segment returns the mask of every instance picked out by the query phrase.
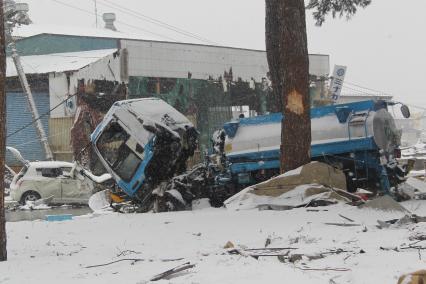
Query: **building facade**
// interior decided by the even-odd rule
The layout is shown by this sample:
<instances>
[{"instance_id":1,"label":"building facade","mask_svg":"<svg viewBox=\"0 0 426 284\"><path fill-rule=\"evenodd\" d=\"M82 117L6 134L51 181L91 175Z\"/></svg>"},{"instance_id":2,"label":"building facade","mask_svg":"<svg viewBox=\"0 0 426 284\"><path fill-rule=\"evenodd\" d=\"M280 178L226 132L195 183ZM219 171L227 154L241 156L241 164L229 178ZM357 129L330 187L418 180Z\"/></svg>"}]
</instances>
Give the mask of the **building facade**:
<instances>
[{"instance_id":1,"label":"building facade","mask_svg":"<svg viewBox=\"0 0 426 284\"><path fill-rule=\"evenodd\" d=\"M268 74L268 65L265 51L187 43L168 42L156 40L149 40L135 36L103 29L60 29L56 27L40 29L34 24L19 30L15 37L20 38L16 43L18 52L26 57L37 56L47 56L53 53L86 52L115 49L121 54L119 67L120 75L107 79L119 82L126 82L128 89L128 98L151 97L158 97L168 102L191 119L201 133L201 150L207 149L212 133L232 118L232 111L239 108L249 109L249 113L258 114L267 113L274 102L271 99L271 89ZM48 88L50 107L52 107L65 97L74 94L70 86L76 86L73 80L77 78L89 78L88 73L93 71L93 66L89 69L78 71L79 75L69 76L69 72L50 72L47 78L50 88ZM325 79L329 73L329 55L313 54L309 55L311 83L311 98L325 96ZM59 107L50 114L50 136L55 135L51 130L58 128L51 126L58 121L68 121L76 114ZM103 74L108 74L110 67L108 58L97 69Z\"/></svg>"}]
</instances>

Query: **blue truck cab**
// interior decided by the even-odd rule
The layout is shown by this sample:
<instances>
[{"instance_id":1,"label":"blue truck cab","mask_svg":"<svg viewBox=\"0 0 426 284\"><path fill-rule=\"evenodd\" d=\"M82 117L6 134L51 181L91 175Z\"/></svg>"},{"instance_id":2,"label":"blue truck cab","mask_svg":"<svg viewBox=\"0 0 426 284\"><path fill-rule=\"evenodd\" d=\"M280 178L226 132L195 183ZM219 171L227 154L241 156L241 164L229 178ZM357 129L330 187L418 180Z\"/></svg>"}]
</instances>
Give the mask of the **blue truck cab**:
<instances>
[{"instance_id":1,"label":"blue truck cab","mask_svg":"<svg viewBox=\"0 0 426 284\"><path fill-rule=\"evenodd\" d=\"M142 202L149 197L152 191L160 182L186 170L186 161L188 157L192 156L197 145L198 132L194 128L193 124L182 114L162 100L157 98L144 98L140 99L128 100L115 102L102 121L91 135L91 141L95 152L106 169L112 176L122 190L129 196Z\"/></svg>"}]
</instances>

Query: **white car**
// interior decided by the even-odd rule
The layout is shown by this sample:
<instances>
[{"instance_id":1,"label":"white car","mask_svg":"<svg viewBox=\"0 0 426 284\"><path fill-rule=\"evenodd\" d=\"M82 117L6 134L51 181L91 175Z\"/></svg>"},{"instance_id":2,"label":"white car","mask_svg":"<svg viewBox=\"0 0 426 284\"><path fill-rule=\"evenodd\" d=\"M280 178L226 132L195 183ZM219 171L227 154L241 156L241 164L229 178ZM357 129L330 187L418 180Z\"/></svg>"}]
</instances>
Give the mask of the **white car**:
<instances>
[{"instance_id":1,"label":"white car","mask_svg":"<svg viewBox=\"0 0 426 284\"><path fill-rule=\"evenodd\" d=\"M41 162L28 162L18 174L14 178L10 186L10 197L14 200L24 204L28 201L34 201L41 198L48 198L53 196L52 203L83 204L87 204L90 197L94 192L94 182L85 175L80 174L81 168L73 163L58 161L45 161Z\"/></svg>"}]
</instances>

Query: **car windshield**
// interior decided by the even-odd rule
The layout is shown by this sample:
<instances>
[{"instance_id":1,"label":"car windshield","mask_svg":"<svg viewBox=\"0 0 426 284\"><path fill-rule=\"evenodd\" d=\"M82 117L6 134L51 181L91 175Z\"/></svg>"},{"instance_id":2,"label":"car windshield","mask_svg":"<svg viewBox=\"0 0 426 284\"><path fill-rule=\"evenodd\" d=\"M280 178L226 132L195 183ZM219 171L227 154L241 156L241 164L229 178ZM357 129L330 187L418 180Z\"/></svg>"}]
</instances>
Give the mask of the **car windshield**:
<instances>
[{"instance_id":1,"label":"car windshield","mask_svg":"<svg viewBox=\"0 0 426 284\"><path fill-rule=\"evenodd\" d=\"M96 145L101 155L113 170L126 182L130 181L137 169L141 161L141 159L131 150L127 144L130 136L117 122L111 122L109 126L102 133Z\"/></svg>"}]
</instances>

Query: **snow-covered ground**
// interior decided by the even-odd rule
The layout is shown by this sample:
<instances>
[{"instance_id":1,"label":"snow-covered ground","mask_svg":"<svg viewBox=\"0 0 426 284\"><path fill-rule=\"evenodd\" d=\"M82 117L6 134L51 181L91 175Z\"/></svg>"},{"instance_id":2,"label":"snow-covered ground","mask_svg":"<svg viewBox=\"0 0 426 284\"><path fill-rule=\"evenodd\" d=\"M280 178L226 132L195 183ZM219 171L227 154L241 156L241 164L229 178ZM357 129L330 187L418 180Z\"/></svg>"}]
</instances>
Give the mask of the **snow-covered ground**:
<instances>
[{"instance_id":1,"label":"snow-covered ground","mask_svg":"<svg viewBox=\"0 0 426 284\"><path fill-rule=\"evenodd\" d=\"M152 276L186 262L195 263L195 267L168 280L161 280L157 283L363 283L395 283L401 274L424 268L426 264L426 251L413 249L391 250L381 250L380 247L391 248L414 243L413 235L426 234L426 223L421 223L383 229L376 228L377 220L386 220L402 217L404 213L376 211L340 204L326 207L302 208L286 211L231 210L210 208L196 211L153 214L93 214L77 217L73 220L60 222L30 221L7 223L8 241L8 261L0 264L0 283L147 283ZM327 254L325 258L314 260L302 260L295 263L281 263L276 256L261 257L257 260L251 257L229 254L223 247L229 241L238 246L249 248L262 248L269 238L269 247L293 247L299 249L289 252L312 255L338 249L349 251L338 254ZM426 216L426 201L411 201L403 205L408 209L422 216ZM323 223L351 223L338 214L352 219L362 226L344 227L327 225ZM123 261L105 266L86 268L88 266L106 263L125 258L145 259L139 262ZM426 246L426 241L417 244ZM181 259L176 261L163 260Z\"/></svg>"}]
</instances>

